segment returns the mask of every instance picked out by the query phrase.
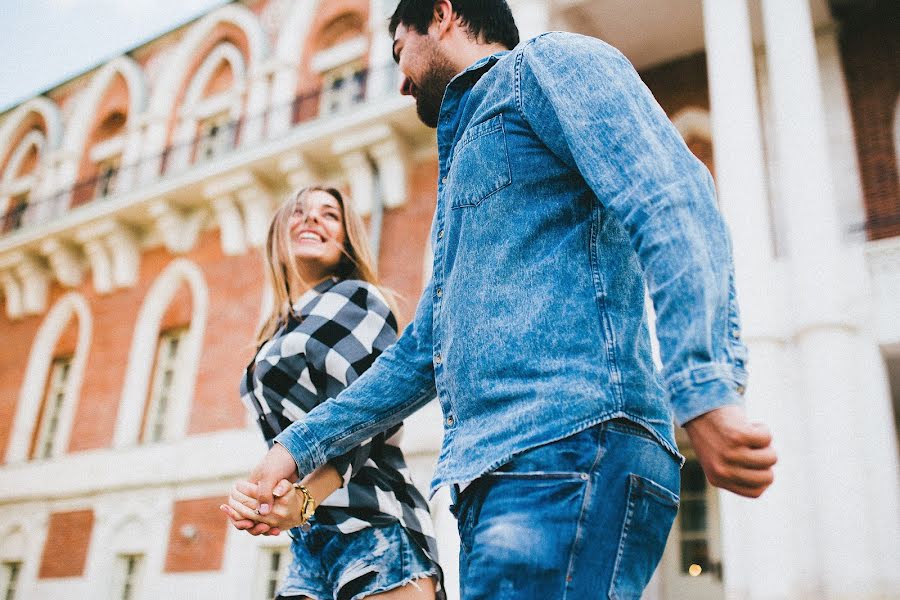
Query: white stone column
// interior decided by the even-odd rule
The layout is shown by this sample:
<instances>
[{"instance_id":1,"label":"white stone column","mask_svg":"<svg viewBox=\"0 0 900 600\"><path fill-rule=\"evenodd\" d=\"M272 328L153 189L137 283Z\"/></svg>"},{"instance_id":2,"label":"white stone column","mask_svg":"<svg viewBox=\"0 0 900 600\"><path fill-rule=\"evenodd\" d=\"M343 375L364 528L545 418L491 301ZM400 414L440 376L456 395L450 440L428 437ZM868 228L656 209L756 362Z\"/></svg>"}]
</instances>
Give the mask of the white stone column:
<instances>
[{"instance_id":1,"label":"white stone column","mask_svg":"<svg viewBox=\"0 0 900 600\"><path fill-rule=\"evenodd\" d=\"M716 181L719 203L733 238L736 283L742 316L742 337L748 348L750 377L746 399L749 416L767 424L773 431L780 461L776 469L776 483L759 500L748 500L726 492L720 493L723 574L726 593L729 598L787 598L804 574L804 546L809 547L810 528L794 514L796 499L809 489L802 462L794 451L803 444L803 437L792 423L803 416L792 407L789 371L791 360L784 343L786 306L782 268L776 261L772 217L770 213L749 12L746 0L706 0L703 7ZM779 544L760 544L762 539L779 539Z\"/></svg>"},{"instance_id":2,"label":"white stone column","mask_svg":"<svg viewBox=\"0 0 900 600\"><path fill-rule=\"evenodd\" d=\"M893 446L893 423L883 423L878 432L866 418L871 402L882 403L883 398L865 398L859 375L866 352L860 352L863 337L849 310L850 291L843 275L854 266L847 263L828 147L827 120L808 0L762 0L762 5L774 132L773 141L778 166L778 200L784 207L791 280L792 334L799 361L797 395L792 399L804 414L795 425L806 437L806 468L812 484L802 502L808 506L815 539L805 551L814 556L814 569L803 595L825 598L878 598L881 558L874 530L897 531L898 514L872 514L868 509L877 502L896 503L897 460L895 455L884 464L870 464L871 448ZM887 483L894 493L882 498L872 498L872 478Z\"/></svg>"},{"instance_id":3,"label":"white stone column","mask_svg":"<svg viewBox=\"0 0 900 600\"><path fill-rule=\"evenodd\" d=\"M392 40L387 27L390 14L386 9L385 0L370 0L369 15L369 28L372 36L370 45L367 86L367 96L369 100L378 99L395 92L399 85L396 86L399 70L393 69Z\"/></svg>"},{"instance_id":4,"label":"white stone column","mask_svg":"<svg viewBox=\"0 0 900 600\"><path fill-rule=\"evenodd\" d=\"M521 40L524 41L533 37L550 29L550 7L551 3L544 0L514 0L509 3L519 30Z\"/></svg>"},{"instance_id":5,"label":"white stone column","mask_svg":"<svg viewBox=\"0 0 900 600\"><path fill-rule=\"evenodd\" d=\"M241 132L240 143L242 147L252 146L260 141L264 134L264 128L268 106L271 84L271 78L268 71L261 69L256 69L251 75L246 105L244 125Z\"/></svg>"}]
</instances>

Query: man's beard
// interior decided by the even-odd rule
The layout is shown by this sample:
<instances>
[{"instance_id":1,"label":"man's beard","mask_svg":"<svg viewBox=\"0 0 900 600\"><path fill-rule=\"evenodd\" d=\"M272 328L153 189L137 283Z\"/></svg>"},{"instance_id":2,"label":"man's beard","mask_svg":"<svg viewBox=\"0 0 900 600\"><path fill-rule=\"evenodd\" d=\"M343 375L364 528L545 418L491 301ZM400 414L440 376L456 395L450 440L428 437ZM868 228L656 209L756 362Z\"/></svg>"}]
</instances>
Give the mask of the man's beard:
<instances>
[{"instance_id":1,"label":"man's beard","mask_svg":"<svg viewBox=\"0 0 900 600\"><path fill-rule=\"evenodd\" d=\"M447 86L457 73L457 69L453 66L448 58L436 46L431 46L429 59L430 67L416 86L416 94L415 94L417 113L421 121L430 128L437 128L442 100Z\"/></svg>"}]
</instances>

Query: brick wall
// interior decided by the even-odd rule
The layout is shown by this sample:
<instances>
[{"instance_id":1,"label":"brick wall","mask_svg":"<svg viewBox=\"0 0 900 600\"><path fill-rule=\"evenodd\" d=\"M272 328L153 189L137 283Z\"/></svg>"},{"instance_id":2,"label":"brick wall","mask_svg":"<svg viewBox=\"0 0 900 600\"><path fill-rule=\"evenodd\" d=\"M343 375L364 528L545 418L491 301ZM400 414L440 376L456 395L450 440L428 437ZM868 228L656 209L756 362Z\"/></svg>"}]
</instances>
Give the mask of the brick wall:
<instances>
[{"instance_id":1,"label":"brick wall","mask_svg":"<svg viewBox=\"0 0 900 600\"><path fill-rule=\"evenodd\" d=\"M841 22L840 39L841 52L849 94L866 209L866 226L869 239L879 239L900 235L900 185L898 181L897 160L893 127L900 86L900 35L896 26L900 19L900 6L895 2L875 2L846 8L837 15Z\"/></svg>"},{"instance_id":2,"label":"brick wall","mask_svg":"<svg viewBox=\"0 0 900 600\"><path fill-rule=\"evenodd\" d=\"M168 573L218 570L221 568L228 523L218 507L224 500L220 497L213 497L178 501L174 503L172 524L170 531L164 571ZM187 529L192 529L194 534L191 538L183 535Z\"/></svg>"},{"instance_id":3,"label":"brick wall","mask_svg":"<svg viewBox=\"0 0 900 600\"><path fill-rule=\"evenodd\" d=\"M51 514L48 527L48 533L42 555L39 573L39 578L79 577L83 574L89 548L94 519L93 510L76 511L56 513Z\"/></svg>"}]
</instances>

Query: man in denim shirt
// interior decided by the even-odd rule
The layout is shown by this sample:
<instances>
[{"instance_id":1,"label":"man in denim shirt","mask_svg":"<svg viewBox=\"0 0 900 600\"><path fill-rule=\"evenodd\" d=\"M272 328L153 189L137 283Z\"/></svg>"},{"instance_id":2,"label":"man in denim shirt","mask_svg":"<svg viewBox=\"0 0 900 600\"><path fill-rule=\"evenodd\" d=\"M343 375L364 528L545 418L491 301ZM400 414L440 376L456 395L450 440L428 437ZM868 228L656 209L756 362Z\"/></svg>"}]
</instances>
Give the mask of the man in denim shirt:
<instances>
[{"instance_id":1,"label":"man in denim shirt","mask_svg":"<svg viewBox=\"0 0 900 600\"><path fill-rule=\"evenodd\" d=\"M597 39L565 33L544 34L521 45L509 8L503 0L401 0L391 21L395 57L404 75L401 92L415 97L420 119L437 130L440 173L433 229L434 274L419 303L415 317L398 342L352 385L285 431L250 479L259 482L260 524L239 523L253 533L264 533L276 481L303 475L402 420L436 396L443 407L445 436L431 490L450 485L461 536L460 577L463 598L639 598L660 558L677 509L681 458L676 449L672 421L684 425L710 482L744 496L758 497L771 482L775 456L766 427L748 422L740 402L746 379L729 237L716 205L711 176L689 150L630 64L619 52ZM658 374L653 363L644 303L645 283L654 303L664 370Z\"/></svg>"}]
</instances>

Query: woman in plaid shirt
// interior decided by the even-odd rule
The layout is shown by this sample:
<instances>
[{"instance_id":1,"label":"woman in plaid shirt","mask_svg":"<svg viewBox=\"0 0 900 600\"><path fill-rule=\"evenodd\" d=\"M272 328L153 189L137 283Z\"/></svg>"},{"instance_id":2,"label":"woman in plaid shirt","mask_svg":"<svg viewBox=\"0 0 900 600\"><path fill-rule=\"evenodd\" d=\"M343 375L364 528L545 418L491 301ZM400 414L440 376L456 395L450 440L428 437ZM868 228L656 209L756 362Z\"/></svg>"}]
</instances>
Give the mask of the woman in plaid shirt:
<instances>
[{"instance_id":1,"label":"woman in plaid shirt","mask_svg":"<svg viewBox=\"0 0 900 600\"><path fill-rule=\"evenodd\" d=\"M269 446L280 432L323 401L334 396L360 376L397 337L397 323L384 294L380 291L361 220L336 189L316 186L302 189L278 209L270 225L266 247L266 276L273 295L273 310L257 334L258 350L240 385L242 401L255 412L261 431ZM268 516L259 515L254 483L236 482L228 504L221 507L241 530L261 522L280 529L291 527L293 561L277 598L348 599L375 597L387 599L431 599L443 597L432 522L426 501L413 485L399 445L402 424L335 459L307 477L299 487L283 480L276 491L281 493ZM316 514L306 518L314 505Z\"/></svg>"}]
</instances>

